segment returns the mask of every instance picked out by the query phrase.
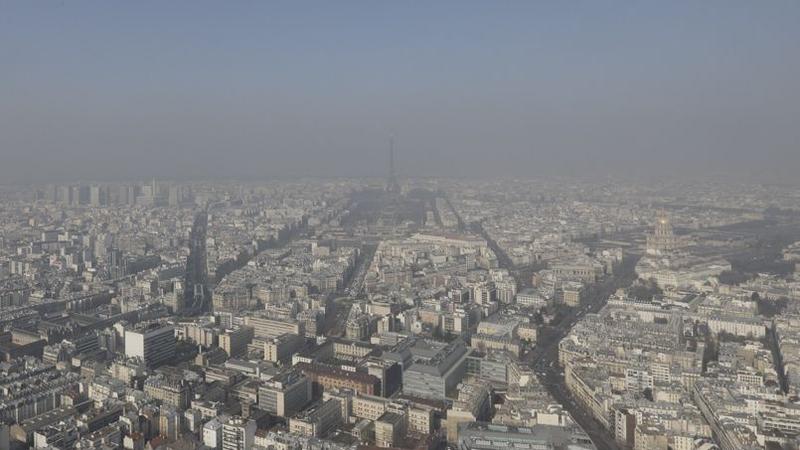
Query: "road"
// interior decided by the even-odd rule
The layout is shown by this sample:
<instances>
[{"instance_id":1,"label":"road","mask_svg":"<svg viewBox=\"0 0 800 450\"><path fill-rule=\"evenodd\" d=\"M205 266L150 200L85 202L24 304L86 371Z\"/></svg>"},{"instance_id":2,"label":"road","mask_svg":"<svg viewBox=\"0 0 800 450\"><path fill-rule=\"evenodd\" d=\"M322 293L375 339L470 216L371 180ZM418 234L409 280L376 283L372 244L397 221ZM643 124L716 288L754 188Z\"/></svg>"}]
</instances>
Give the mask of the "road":
<instances>
[{"instance_id":1,"label":"road","mask_svg":"<svg viewBox=\"0 0 800 450\"><path fill-rule=\"evenodd\" d=\"M573 418L584 430L595 444L598 450L618 450L619 448L610 432L587 412L585 408L578 404L567 389L562 371L558 365L558 343L568 334L571 329L585 314L598 312L605 304L609 296L619 288L630 286L636 278L634 270L640 255L628 255L612 275L597 285L589 287L585 300L579 308L565 308L557 323L551 324L541 333L533 350L523 357L523 362L527 362L535 371L541 382L555 400L563 405ZM525 270L514 267L511 260L499 245L486 233L481 224L476 222L470 225L472 231L482 236L497 256L500 267L507 269L520 282Z\"/></svg>"},{"instance_id":2,"label":"road","mask_svg":"<svg viewBox=\"0 0 800 450\"><path fill-rule=\"evenodd\" d=\"M514 271L514 265L510 258L505 252L489 235L484 229L481 222L474 222L470 224L470 230L474 233L480 235L487 243L489 247L495 254L498 260L498 265L502 268L504 268L512 272Z\"/></svg>"},{"instance_id":3,"label":"road","mask_svg":"<svg viewBox=\"0 0 800 450\"><path fill-rule=\"evenodd\" d=\"M325 336L330 337L339 337L344 336L346 323L349 313L354 302L354 299L349 297L342 297L333 299L330 309L326 317L325 331Z\"/></svg>"},{"instance_id":4,"label":"road","mask_svg":"<svg viewBox=\"0 0 800 450\"><path fill-rule=\"evenodd\" d=\"M354 297L357 297L363 294L365 276L371 264L377 248L377 244L364 244L362 247L362 252L357 261L354 269L344 288L344 294Z\"/></svg>"},{"instance_id":5,"label":"road","mask_svg":"<svg viewBox=\"0 0 800 450\"><path fill-rule=\"evenodd\" d=\"M566 388L563 372L558 364L558 344L569 332L574 325L586 314L598 312L605 304L609 296L619 288L629 286L636 278L634 269L640 255L630 255L625 258L613 275L590 289L585 300L579 308L570 308L560 317L559 322L548 327L541 333L533 350L523 357L523 361L528 363L536 373L541 383L555 399L564 407L591 438L599 450L615 450L619 448L610 433L587 412L585 408L578 404Z\"/></svg>"},{"instance_id":6,"label":"road","mask_svg":"<svg viewBox=\"0 0 800 450\"><path fill-rule=\"evenodd\" d=\"M609 296L619 288L629 286L636 278L634 270L640 255L630 255L625 258L614 274L597 285L590 287L585 300L579 308L566 308L564 314L560 315L558 322L547 327L538 337L536 346L522 360L530 365L537 375L542 385L546 388L553 398L565 408L593 441L598 450L620 450L609 431L592 417L586 410L576 402L566 386L562 371L558 365L558 343L585 314L598 312L605 304ZM515 267L509 257L486 232L478 221L469 225L470 230L484 238L495 253L500 267L509 270L520 283L525 271ZM464 223L457 211L453 209L462 227Z\"/></svg>"},{"instance_id":7,"label":"road","mask_svg":"<svg viewBox=\"0 0 800 450\"><path fill-rule=\"evenodd\" d=\"M481 236L487 243L490 249L494 252L498 259L498 265L502 268L507 269L517 282L517 288L520 289L531 286L532 274L547 267L545 263L536 263L524 266L518 266L514 265L511 259L507 254L489 235L484 229L481 222L473 222L470 226L471 231Z\"/></svg>"},{"instance_id":8,"label":"road","mask_svg":"<svg viewBox=\"0 0 800 450\"><path fill-rule=\"evenodd\" d=\"M366 244L362 246L362 252L351 275L342 290L343 296L331 299L329 308L326 314L325 321L323 328L326 336L340 336L344 335L346 321L353 303L355 299L361 298L364 294L364 279L378 246L374 244Z\"/></svg>"},{"instance_id":9,"label":"road","mask_svg":"<svg viewBox=\"0 0 800 450\"><path fill-rule=\"evenodd\" d=\"M206 240L208 220L208 212L204 210L196 214L191 234L190 253L187 262L185 278L185 297L186 309L192 313L201 313L209 308L210 293L208 291L208 280L206 256ZM201 294L196 300L195 291Z\"/></svg>"}]
</instances>

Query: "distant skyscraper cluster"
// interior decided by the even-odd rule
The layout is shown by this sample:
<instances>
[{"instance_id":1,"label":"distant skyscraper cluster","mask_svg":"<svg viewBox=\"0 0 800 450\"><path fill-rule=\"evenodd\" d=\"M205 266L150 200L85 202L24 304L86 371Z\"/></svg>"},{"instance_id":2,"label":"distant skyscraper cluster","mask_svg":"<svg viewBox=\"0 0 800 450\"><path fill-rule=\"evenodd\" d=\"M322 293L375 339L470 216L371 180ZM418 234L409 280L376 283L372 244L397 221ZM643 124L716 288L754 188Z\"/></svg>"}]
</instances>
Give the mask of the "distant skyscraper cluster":
<instances>
[{"instance_id":1,"label":"distant skyscraper cluster","mask_svg":"<svg viewBox=\"0 0 800 450\"><path fill-rule=\"evenodd\" d=\"M193 200L191 187L177 184L160 184L153 180L149 183L129 184L68 184L62 185L50 184L36 190L36 199L64 206L89 206L93 207L131 205L154 206L177 206Z\"/></svg>"}]
</instances>

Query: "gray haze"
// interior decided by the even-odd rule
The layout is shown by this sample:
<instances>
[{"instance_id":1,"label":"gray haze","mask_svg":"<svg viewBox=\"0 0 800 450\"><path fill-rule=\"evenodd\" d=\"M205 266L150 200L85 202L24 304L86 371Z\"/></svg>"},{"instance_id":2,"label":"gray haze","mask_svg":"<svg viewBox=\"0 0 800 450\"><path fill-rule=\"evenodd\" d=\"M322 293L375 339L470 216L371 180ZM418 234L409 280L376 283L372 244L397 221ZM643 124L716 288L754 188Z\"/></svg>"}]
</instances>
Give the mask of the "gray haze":
<instances>
[{"instance_id":1,"label":"gray haze","mask_svg":"<svg viewBox=\"0 0 800 450\"><path fill-rule=\"evenodd\" d=\"M278 176L374 176L386 173L388 136L396 136L400 176L657 175L731 175L763 180L792 181L800 166L800 2L666 2L662 5L567 5L532 2L438 3L434 6L348 2L307 4L244 2L162 2L54 4L18 1L0 3L0 182L56 181L76 179L273 177Z\"/></svg>"}]
</instances>

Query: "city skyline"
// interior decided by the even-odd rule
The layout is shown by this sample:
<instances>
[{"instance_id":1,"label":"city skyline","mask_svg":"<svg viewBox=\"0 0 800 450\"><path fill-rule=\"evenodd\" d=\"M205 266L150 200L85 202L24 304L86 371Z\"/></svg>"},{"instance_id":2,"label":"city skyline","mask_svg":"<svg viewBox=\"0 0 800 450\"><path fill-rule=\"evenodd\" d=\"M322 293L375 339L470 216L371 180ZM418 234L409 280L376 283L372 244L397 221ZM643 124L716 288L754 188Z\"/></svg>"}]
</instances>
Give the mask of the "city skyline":
<instances>
[{"instance_id":1,"label":"city skyline","mask_svg":"<svg viewBox=\"0 0 800 450\"><path fill-rule=\"evenodd\" d=\"M236 0L48 1L0 0L0 450L800 450L800 53L800 1L594 2L440 0L429 2Z\"/></svg>"}]
</instances>

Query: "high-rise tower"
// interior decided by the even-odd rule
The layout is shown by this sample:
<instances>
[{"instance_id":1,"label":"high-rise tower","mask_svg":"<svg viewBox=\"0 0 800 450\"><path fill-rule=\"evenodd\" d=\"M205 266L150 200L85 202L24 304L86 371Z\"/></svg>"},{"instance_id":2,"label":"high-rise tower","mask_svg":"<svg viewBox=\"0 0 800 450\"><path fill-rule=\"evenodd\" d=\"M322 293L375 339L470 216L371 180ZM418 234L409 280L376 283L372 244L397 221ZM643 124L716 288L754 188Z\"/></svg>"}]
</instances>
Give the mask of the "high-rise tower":
<instances>
[{"instance_id":1,"label":"high-rise tower","mask_svg":"<svg viewBox=\"0 0 800 450\"><path fill-rule=\"evenodd\" d=\"M389 176L387 182L386 188L387 192L394 193L400 193L401 189L399 184L397 178L395 170L394 151L394 138L390 136L389 145Z\"/></svg>"}]
</instances>

